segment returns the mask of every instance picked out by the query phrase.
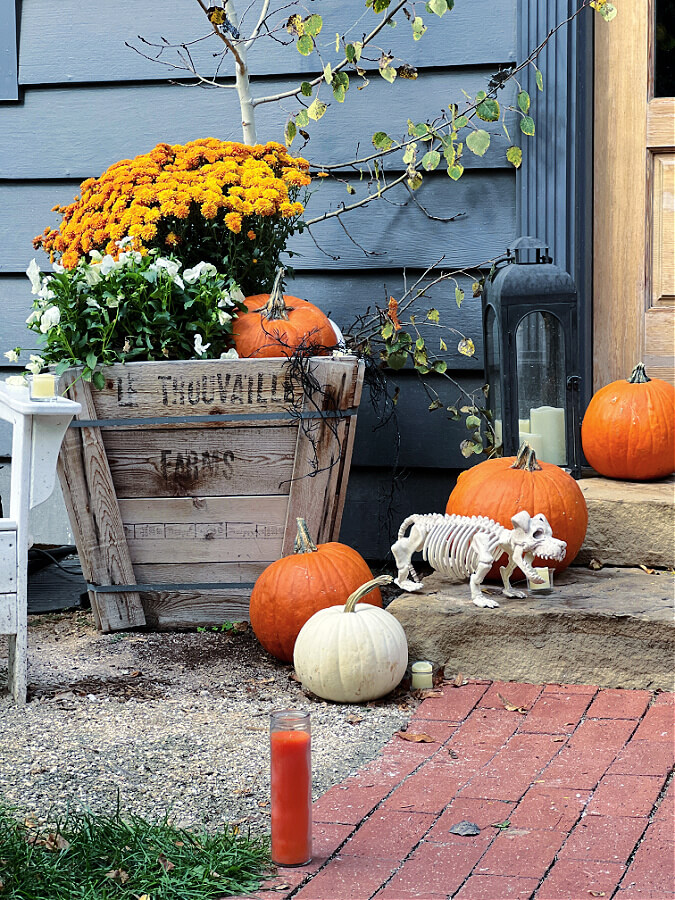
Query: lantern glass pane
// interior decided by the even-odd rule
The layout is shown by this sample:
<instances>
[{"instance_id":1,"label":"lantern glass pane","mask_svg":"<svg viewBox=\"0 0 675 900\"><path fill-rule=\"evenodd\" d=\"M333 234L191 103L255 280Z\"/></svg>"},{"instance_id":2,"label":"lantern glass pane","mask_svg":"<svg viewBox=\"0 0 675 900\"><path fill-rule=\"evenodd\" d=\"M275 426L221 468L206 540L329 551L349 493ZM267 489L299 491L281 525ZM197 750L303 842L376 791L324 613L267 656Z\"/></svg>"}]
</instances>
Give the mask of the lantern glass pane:
<instances>
[{"instance_id":1,"label":"lantern glass pane","mask_svg":"<svg viewBox=\"0 0 675 900\"><path fill-rule=\"evenodd\" d=\"M500 352L499 331L497 319L494 308L488 305L486 313L486 357L487 367L486 376L489 387L488 400L488 405L494 417L495 446L502 444L502 405L500 375Z\"/></svg>"},{"instance_id":2,"label":"lantern glass pane","mask_svg":"<svg viewBox=\"0 0 675 900\"><path fill-rule=\"evenodd\" d=\"M525 316L520 322L516 331L517 390L520 443L525 439L531 445L539 459L558 465L565 465L567 461L565 434L566 375L565 366L565 344L562 322L550 312L536 311Z\"/></svg>"}]
</instances>

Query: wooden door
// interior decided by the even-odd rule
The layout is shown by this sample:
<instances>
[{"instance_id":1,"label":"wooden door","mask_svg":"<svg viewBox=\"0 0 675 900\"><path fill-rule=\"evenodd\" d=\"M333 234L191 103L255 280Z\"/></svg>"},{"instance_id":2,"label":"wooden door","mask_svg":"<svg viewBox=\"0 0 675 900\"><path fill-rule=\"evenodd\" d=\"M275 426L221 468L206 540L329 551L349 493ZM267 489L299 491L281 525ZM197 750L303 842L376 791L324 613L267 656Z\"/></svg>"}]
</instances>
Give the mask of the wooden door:
<instances>
[{"instance_id":1,"label":"wooden door","mask_svg":"<svg viewBox=\"0 0 675 900\"><path fill-rule=\"evenodd\" d=\"M618 15L610 24L596 24L595 61L594 188L594 256L593 347L594 388L629 375L637 361L644 361L649 374L675 383L675 23L675 0L616 0Z\"/></svg>"}]
</instances>

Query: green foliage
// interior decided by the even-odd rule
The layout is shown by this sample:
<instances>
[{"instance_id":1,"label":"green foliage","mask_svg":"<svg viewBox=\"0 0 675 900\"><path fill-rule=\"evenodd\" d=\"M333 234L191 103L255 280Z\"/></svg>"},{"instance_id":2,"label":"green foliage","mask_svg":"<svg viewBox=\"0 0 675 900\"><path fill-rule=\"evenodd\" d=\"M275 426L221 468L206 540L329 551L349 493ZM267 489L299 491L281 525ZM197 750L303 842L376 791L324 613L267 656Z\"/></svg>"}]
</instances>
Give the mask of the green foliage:
<instances>
[{"instance_id":1,"label":"green foliage","mask_svg":"<svg viewBox=\"0 0 675 900\"><path fill-rule=\"evenodd\" d=\"M231 277L220 274L213 265L204 262L189 270L174 258L162 258L154 250L144 257L135 251L123 252L118 261L92 250L90 263L82 259L74 269L56 272L42 278L27 324L31 330L44 336L42 359L49 364L57 364L57 374L72 366L83 366L82 378L100 387L102 376L97 367L129 360L217 358L232 346L231 334L233 317L243 308L243 295Z\"/></svg>"},{"instance_id":2,"label":"green foliage","mask_svg":"<svg viewBox=\"0 0 675 900\"><path fill-rule=\"evenodd\" d=\"M520 128L523 133L528 136L533 136L535 133L535 123L533 119L529 116L526 115L521 118L520 123Z\"/></svg>"},{"instance_id":3,"label":"green foliage","mask_svg":"<svg viewBox=\"0 0 675 900\"><path fill-rule=\"evenodd\" d=\"M467 135L466 142L466 146L476 155L483 157L490 144L490 137L489 133L480 129L478 130L472 131Z\"/></svg>"},{"instance_id":4,"label":"green foliage","mask_svg":"<svg viewBox=\"0 0 675 900\"><path fill-rule=\"evenodd\" d=\"M507 149L506 154L507 159L516 169L519 168L522 163L522 151L520 147L512 146Z\"/></svg>"},{"instance_id":5,"label":"green foliage","mask_svg":"<svg viewBox=\"0 0 675 900\"><path fill-rule=\"evenodd\" d=\"M153 824L137 816L123 816L119 810L110 815L71 811L62 819L40 828L19 822L6 810L0 809L0 890L6 900L125 900L144 897L148 900L200 900L256 891L270 863L266 839L240 835L237 827L229 827L215 834L178 828L165 821Z\"/></svg>"}]
</instances>

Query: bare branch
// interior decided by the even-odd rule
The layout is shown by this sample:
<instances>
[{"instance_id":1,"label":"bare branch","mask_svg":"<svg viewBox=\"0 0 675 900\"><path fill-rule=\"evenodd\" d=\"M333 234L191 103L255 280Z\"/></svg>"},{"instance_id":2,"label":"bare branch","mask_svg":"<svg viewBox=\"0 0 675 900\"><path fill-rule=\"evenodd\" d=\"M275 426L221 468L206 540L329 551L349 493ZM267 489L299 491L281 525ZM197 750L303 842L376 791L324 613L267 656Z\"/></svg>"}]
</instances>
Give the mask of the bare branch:
<instances>
[{"instance_id":1,"label":"bare branch","mask_svg":"<svg viewBox=\"0 0 675 900\"><path fill-rule=\"evenodd\" d=\"M270 0L264 0L262 9L256 25L248 38L245 42L247 49L252 45L259 33L264 23L268 13L270 4Z\"/></svg>"},{"instance_id":2,"label":"bare branch","mask_svg":"<svg viewBox=\"0 0 675 900\"><path fill-rule=\"evenodd\" d=\"M245 65L243 62L239 52L232 42L220 29L215 23L210 23L214 32L232 53L237 65L240 70L245 70ZM197 2L208 19L208 9L203 0L195 0Z\"/></svg>"},{"instance_id":3,"label":"bare branch","mask_svg":"<svg viewBox=\"0 0 675 900\"><path fill-rule=\"evenodd\" d=\"M405 173L374 194L370 194L360 200L348 205L342 204L340 208L335 210L330 211L312 219L305 223L308 227L334 217L339 217L344 213L363 206L372 201L379 198L382 194L407 179L407 173Z\"/></svg>"}]
</instances>

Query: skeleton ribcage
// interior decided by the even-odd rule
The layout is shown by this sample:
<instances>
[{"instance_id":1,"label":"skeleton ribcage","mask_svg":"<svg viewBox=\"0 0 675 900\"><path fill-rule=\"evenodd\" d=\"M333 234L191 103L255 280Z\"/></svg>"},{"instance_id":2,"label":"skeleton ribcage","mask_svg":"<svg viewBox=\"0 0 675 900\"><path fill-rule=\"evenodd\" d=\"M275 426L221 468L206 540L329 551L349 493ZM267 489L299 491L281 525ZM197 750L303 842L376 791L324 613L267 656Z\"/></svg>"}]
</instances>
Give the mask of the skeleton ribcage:
<instances>
[{"instance_id":1,"label":"skeleton ribcage","mask_svg":"<svg viewBox=\"0 0 675 900\"><path fill-rule=\"evenodd\" d=\"M468 517L457 515L446 515L443 520L434 525L426 536L423 549L423 557L435 570L449 577L453 576L460 580L471 576L478 564L479 555L472 543L474 536L479 533L486 534L488 551L494 560L500 553L497 549L502 528L492 520L486 517Z\"/></svg>"}]
</instances>

